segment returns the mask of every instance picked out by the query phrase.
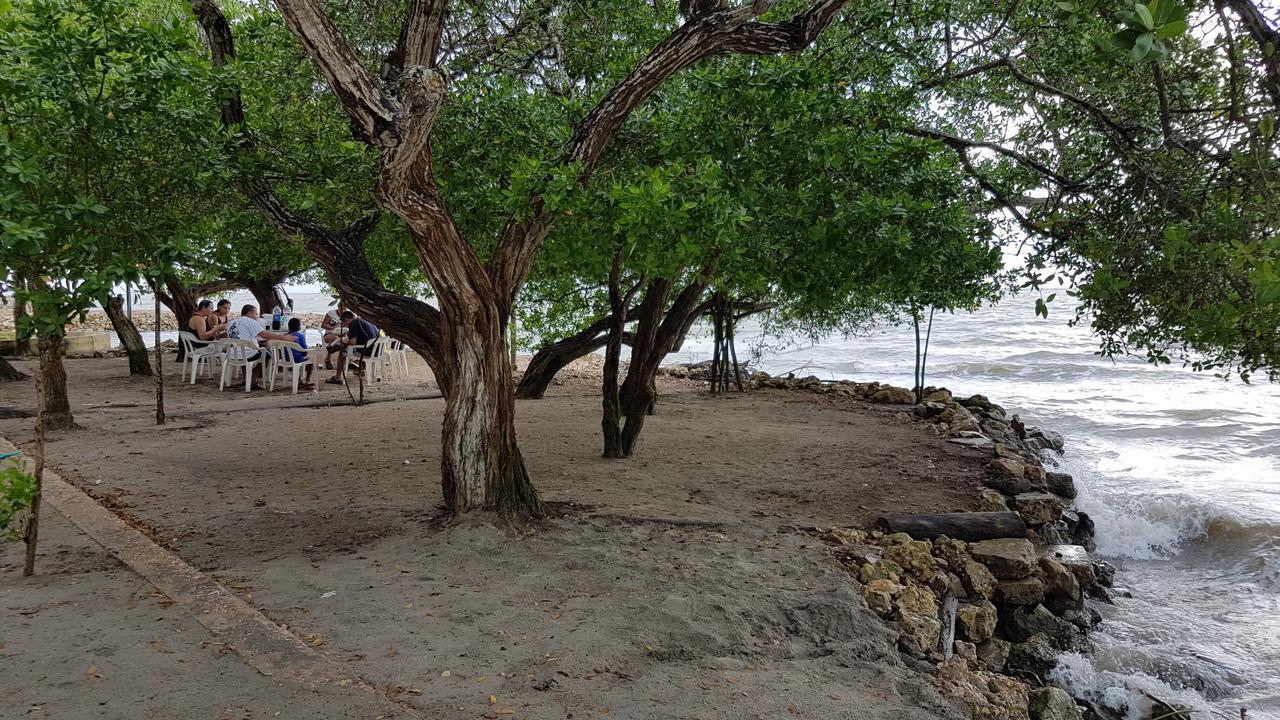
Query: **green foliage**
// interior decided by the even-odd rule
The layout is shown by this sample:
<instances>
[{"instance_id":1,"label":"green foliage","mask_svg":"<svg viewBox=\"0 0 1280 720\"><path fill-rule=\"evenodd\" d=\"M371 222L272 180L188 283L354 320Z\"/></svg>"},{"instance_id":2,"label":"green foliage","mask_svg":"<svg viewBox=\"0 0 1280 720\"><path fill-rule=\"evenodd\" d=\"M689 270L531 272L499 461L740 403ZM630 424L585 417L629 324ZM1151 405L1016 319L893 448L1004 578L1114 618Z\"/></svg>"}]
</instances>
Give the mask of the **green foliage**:
<instances>
[{"instance_id":1,"label":"green foliage","mask_svg":"<svg viewBox=\"0 0 1280 720\"><path fill-rule=\"evenodd\" d=\"M201 159L195 139L206 126L206 111L193 110L201 95L190 32L173 23L147 20L121 0L23 0L0 18L0 54L7 59L0 67L0 262L31 279L32 320L41 334L59 334L69 318L84 311L113 285L163 273L182 252L188 239L182 231L181 201L194 191L190 180Z\"/></svg>"},{"instance_id":2,"label":"green foliage","mask_svg":"<svg viewBox=\"0 0 1280 720\"><path fill-rule=\"evenodd\" d=\"M22 540L25 530L25 519L33 507L38 492L35 477L23 471L19 464L8 464L0 470L0 542L10 542Z\"/></svg>"}]
</instances>

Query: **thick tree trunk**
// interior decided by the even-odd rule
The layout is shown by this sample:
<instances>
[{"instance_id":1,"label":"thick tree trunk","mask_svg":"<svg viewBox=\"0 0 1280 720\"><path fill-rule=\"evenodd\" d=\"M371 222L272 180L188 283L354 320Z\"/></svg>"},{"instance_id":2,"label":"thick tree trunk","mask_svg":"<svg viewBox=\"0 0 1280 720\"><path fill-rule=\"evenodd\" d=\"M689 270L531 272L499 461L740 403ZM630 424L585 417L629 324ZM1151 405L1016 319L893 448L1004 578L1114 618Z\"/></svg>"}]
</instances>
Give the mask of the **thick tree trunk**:
<instances>
[{"instance_id":1,"label":"thick tree trunk","mask_svg":"<svg viewBox=\"0 0 1280 720\"><path fill-rule=\"evenodd\" d=\"M653 379L661 359L665 354L659 335L664 311L671 292L671 281L664 279L655 279L648 284L645 296L639 307L637 326L634 334L628 371L620 393L622 412L625 422L620 432L618 453L612 457L630 457L646 417L656 401L655 394L656 383Z\"/></svg>"},{"instance_id":2,"label":"thick tree trunk","mask_svg":"<svg viewBox=\"0 0 1280 720\"><path fill-rule=\"evenodd\" d=\"M170 310L174 314L179 331L190 331L190 320L194 316L198 299L196 292L177 279L169 279L165 281L166 292L158 294L160 299ZM177 362L181 363L185 360L184 346L179 342Z\"/></svg>"},{"instance_id":3,"label":"thick tree trunk","mask_svg":"<svg viewBox=\"0 0 1280 720\"><path fill-rule=\"evenodd\" d=\"M5 359L0 356L0 382L16 381L26 379L28 376L15 368Z\"/></svg>"},{"instance_id":4,"label":"thick tree trunk","mask_svg":"<svg viewBox=\"0 0 1280 720\"><path fill-rule=\"evenodd\" d=\"M107 314L128 357L130 375L152 376L152 369L148 359L148 352L136 326L124 311L124 296L112 295L100 301ZM158 321L159 300L156 301Z\"/></svg>"},{"instance_id":5,"label":"thick tree trunk","mask_svg":"<svg viewBox=\"0 0 1280 720\"><path fill-rule=\"evenodd\" d=\"M59 335L41 336L37 341L42 376L43 406L45 417L45 426L49 429L69 429L75 425L68 398L66 375L63 363L63 338Z\"/></svg>"},{"instance_id":6,"label":"thick tree trunk","mask_svg":"<svg viewBox=\"0 0 1280 720\"><path fill-rule=\"evenodd\" d=\"M255 299L259 312L264 316L270 316L277 304L283 305L276 290L277 281L269 279L261 280L246 280L245 285ZM238 308L232 309L238 312Z\"/></svg>"},{"instance_id":7,"label":"thick tree trunk","mask_svg":"<svg viewBox=\"0 0 1280 720\"><path fill-rule=\"evenodd\" d=\"M514 386L505 329L495 305L489 305L468 313L454 313L450 318L453 324L446 347L441 348L444 364L435 369L446 401L442 426L442 486L446 507L454 514L477 510L491 511L508 518L542 515L542 504L530 480L517 444L514 421Z\"/></svg>"}]
</instances>

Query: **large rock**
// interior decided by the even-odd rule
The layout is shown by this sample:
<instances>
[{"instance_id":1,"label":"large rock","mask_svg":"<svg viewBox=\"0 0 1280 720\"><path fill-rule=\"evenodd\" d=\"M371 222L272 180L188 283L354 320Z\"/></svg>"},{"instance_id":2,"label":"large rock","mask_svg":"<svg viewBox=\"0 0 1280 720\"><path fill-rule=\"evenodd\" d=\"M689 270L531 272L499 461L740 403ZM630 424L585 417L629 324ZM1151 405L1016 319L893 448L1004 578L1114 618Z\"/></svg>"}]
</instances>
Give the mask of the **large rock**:
<instances>
[{"instance_id":1,"label":"large rock","mask_svg":"<svg viewBox=\"0 0 1280 720\"><path fill-rule=\"evenodd\" d=\"M941 635L941 623L936 615L931 616L903 613L899 611L896 618L900 630L899 645L911 655L922 656L938 648Z\"/></svg>"},{"instance_id":2,"label":"large rock","mask_svg":"<svg viewBox=\"0 0 1280 720\"><path fill-rule=\"evenodd\" d=\"M931 554L932 546L930 542L922 540L913 540L906 536L906 541L887 547L884 553L884 559L895 563L913 576L926 583L932 582L935 572L935 564ZM906 535L899 532L897 535Z\"/></svg>"},{"instance_id":3,"label":"large rock","mask_svg":"<svg viewBox=\"0 0 1280 720\"><path fill-rule=\"evenodd\" d=\"M977 645L976 650L979 660L985 668L993 672L999 672L1003 671L1011 651L1011 643L1002 639L993 637Z\"/></svg>"},{"instance_id":4,"label":"large rock","mask_svg":"<svg viewBox=\"0 0 1280 720\"><path fill-rule=\"evenodd\" d=\"M999 627L1002 636L1014 642L1024 642L1037 635L1044 635L1057 650L1082 650L1086 644L1084 635L1078 627L1069 621L1055 615L1043 605L1023 606L1001 612Z\"/></svg>"},{"instance_id":5,"label":"large rock","mask_svg":"<svg viewBox=\"0 0 1280 720\"><path fill-rule=\"evenodd\" d=\"M905 572L897 563L884 559L874 563L863 563L859 570L859 581L865 585L877 579L886 579L896 583L900 583Z\"/></svg>"},{"instance_id":6,"label":"large rock","mask_svg":"<svg viewBox=\"0 0 1280 720\"><path fill-rule=\"evenodd\" d=\"M1080 587L1085 590L1098 584L1098 580L1095 572L1094 563L1085 547L1079 545L1065 544L1059 544L1038 548L1039 561L1050 560L1061 565L1070 571L1075 577Z\"/></svg>"},{"instance_id":7,"label":"large rock","mask_svg":"<svg viewBox=\"0 0 1280 720\"><path fill-rule=\"evenodd\" d=\"M1043 489L1054 494L1065 498L1072 499L1076 497L1077 491L1073 478L1070 474L1058 472L1047 472L1043 481Z\"/></svg>"},{"instance_id":8,"label":"large rock","mask_svg":"<svg viewBox=\"0 0 1280 720\"><path fill-rule=\"evenodd\" d=\"M1031 720L1082 720L1082 713L1070 695L1063 690L1053 686L1049 686L1033 690L1029 694L1029 711Z\"/></svg>"},{"instance_id":9,"label":"large rock","mask_svg":"<svg viewBox=\"0 0 1280 720\"><path fill-rule=\"evenodd\" d=\"M1030 481L1020 476L1004 475L996 475L985 478L983 482L987 487L998 491L1008 496L1015 496L1019 494L1033 491L1035 488Z\"/></svg>"},{"instance_id":10,"label":"large rock","mask_svg":"<svg viewBox=\"0 0 1280 720\"><path fill-rule=\"evenodd\" d=\"M903 586L887 579L882 578L871 581L863 586L862 594L867 603L869 608L882 617L890 616L894 609L894 597L903 591Z\"/></svg>"},{"instance_id":11,"label":"large rock","mask_svg":"<svg viewBox=\"0 0 1280 720\"><path fill-rule=\"evenodd\" d=\"M1025 473L1025 465L1019 460L1013 458L1003 457L997 457L990 462L987 466L988 469L1000 475L1006 475L1018 478L1023 478Z\"/></svg>"},{"instance_id":12,"label":"large rock","mask_svg":"<svg viewBox=\"0 0 1280 720\"><path fill-rule=\"evenodd\" d=\"M970 558L966 558L961 562L961 567L957 569L965 588L970 596L985 599L991 599L997 581L995 577L986 566Z\"/></svg>"},{"instance_id":13,"label":"large rock","mask_svg":"<svg viewBox=\"0 0 1280 720\"><path fill-rule=\"evenodd\" d=\"M1083 593L1081 585L1074 573L1063 565L1050 558L1042 557L1039 560L1039 575L1045 583L1046 602L1053 611L1060 615L1069 610L1079 610L1083 604Z\"/></svg>"},{"instance_id":14,"label":"large rock","mask_svg":"<svg viewBox=\"0 0 1280 720\"><path fill-rule=\"evenodd\" d=\"M981 491L979 495L978 510L982 512L1008 512L1010 509L1003 494L999 491L987 488Z\"/></svg>"},{"instance_id":15,"label":"large rock","mask_svg":"<svg viewBox=\"0 0 1280 720\"><path fill-rule=\"evenodd\" d=\"M1034 547L1030 541L1024 538L999 538L970 544L970 551L973 557L988 567L997 578L1013 579L1025 577L1031 573L1035 567L1036 557Z\"/></svg>"},{"instance_id":16,"label":"large rock","mask_svg":"<svg viewBox=\"0 0 1280 720\"><path fill-rule=\"evenodd\" d=\"M1014 508L1024 519L1028 525L1040 525L1056 521L1061 517L1064 505L1062 499L1050 493L1036 491L1018 494L1014 499Z\"/></svg>"},{"instance_id":17,"label":"large rock","mask_svg":"<svg viewBox=\"0 0 1280 720\"><path fill-rule=\"evenodd\" d=\"M942 389L934 390L925 394L923 400L927 402L933 402L945 406L953 404L955 402L951 392L944 388Z\"/></svg>"},{"instance_id":18,"label":"large rock","mask_svg":"<svg viewBox=\"0 0 1280 720\"><path fill-rule=\"evenodd\" d=\"M896 596L898 610L902 613L937 617L939 610L936 598L929 590L917 585L909 585L902 589Z\"/></svg>"},{"instance_id":19,"label":"large rock","mask_svg":"<svg viewBox=\"0 0 1280 720\"><path fill-rule=\"evenodd\" d=\"M1035 576L1021 579L1001 580L996 586L993 598L996 602L1011 605L1034 605L1044 601L1044 586L1041 580Z\"/></svg>"},{"instance_id":20,"label":"large rock","mask_svg":"<svg viewBox=\"0 0 1280 720\"><path fill-rule=\"evenodd\" d=\"M915 396L913 392L904 388L894 387L886 387L877 391L870 397L870 401L874 403L898 405L914 405L916 401Z\"/></svg>"},{"instance_id":21,"label":"large rock","mask_svg":"<svg viewBox=\"0 0 1280 720\"><path fill-rule=\"evenodd\" d=\"M1015 644L1011 646L1006 665L1006 671L1013 675L1043 677L1057 665L1057 651L1050 639L1044 635L1034 635L1025 642Z\"/></svg>"},{"instance_id":22,"label":"large rock","mask_svg":"<svg viewBox=\"0 0 1280 720\"><path fill-rule=\"evenodd\" d=\"M978 603L962 605L957 612L957 629L960 637L976 643L980 643L992 637L997 626L998 618L995 606L988 601L983 601Z\"/></svg>"}]
</instances>

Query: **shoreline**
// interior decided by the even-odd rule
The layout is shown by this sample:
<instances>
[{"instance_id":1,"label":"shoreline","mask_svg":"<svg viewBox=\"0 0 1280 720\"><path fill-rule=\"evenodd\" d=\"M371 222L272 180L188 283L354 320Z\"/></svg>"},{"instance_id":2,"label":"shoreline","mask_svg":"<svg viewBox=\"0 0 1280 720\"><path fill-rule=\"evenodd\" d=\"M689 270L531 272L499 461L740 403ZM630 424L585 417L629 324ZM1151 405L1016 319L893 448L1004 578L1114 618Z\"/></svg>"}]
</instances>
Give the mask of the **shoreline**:
<instances>
[{"instance_id":1,"label":"shoreline","mask_svg":"<svg viewBox=\"0 0 1280 720\"><path fill-rule=\"evenodd\" d=\"M1087 601L1111 603L1116 568L1095 556L1094 521L1074 506L1077 490L1073 476L1045 468L1064 453L1064 437L1047 429L1022 426L1020 419L980 394L958 399L947 388L926 388L919 404L910 390L877 382L823 381L814 376L781 378L753 371L748 383L751 388L854 397L875 405L910 408L894 414L898 422L923 424L928 433L990 455L977 513L1015 513L1025 524L1025 536L964 541L927 528L894 533L891 519L880 518L876 528L814 528L814 532L859 582L868 607L900 629L899 648L906 655L924 662L923 671L935 673L944 691L973 703L998 708L987 716L1004 716L997 710L1020 692L992 678L1021 680L1031 718L1080 718L1079 704L1098 718L1123 718L1122 711L1101 707L1089 698L1070 695L1052 682L1059 655L1091 652L1087 635L1102 619ZM664 374L696 380L706 376L708 363L666 365ZM1152 707L1170 718L1190 718L1189 713L1151 696ZM1013 707L1007 717L1022 717Z\"/></svg>"}]
</instances>

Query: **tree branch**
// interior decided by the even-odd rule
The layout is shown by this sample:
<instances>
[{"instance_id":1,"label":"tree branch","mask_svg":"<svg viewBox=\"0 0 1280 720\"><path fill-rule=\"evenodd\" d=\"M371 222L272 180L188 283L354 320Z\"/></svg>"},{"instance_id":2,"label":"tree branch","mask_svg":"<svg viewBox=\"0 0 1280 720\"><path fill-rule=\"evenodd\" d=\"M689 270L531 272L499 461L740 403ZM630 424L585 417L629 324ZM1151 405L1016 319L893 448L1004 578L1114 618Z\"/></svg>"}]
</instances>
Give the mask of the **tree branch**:
<instances>
[{"instance_id":1,"label":"tree branch","mask_svg":"<svg viewBox=\"0 0 1280 720\"><path fill-rule=\"evenodd\" d=\"M382 147L394 147L400 140L394 120L398 104L382 93L373 77L364 67L355 52L333 23L317 0L278 0L276 4L288 28L302 43L305 50L325 77L330 87L351 119L353 135L371 144ZM418 8L432 4L432 0L413 3ZM416 55L423 50L412 48L408 50ZM406 17L406 26L414 16Z\"/></svg>"},{"instance_id":2,"label":"tree branch","mask_svg":"<svg viewBox=\"0 0 1280 720\"><path fill-rule=\"evenodd\" d=\"M1045 164L1010 148L998 144L964 139L934 130L915 128L907 128L902 132L913 136L937 140L950 147L958 149L980 148L990 150L1007 157L1024 166L1031 168L1049 180L1066 189L1074 189L1079 187L1080 183L1060 174Z\"/></svg>"}]
</instances>

